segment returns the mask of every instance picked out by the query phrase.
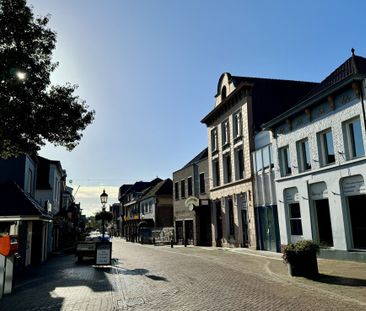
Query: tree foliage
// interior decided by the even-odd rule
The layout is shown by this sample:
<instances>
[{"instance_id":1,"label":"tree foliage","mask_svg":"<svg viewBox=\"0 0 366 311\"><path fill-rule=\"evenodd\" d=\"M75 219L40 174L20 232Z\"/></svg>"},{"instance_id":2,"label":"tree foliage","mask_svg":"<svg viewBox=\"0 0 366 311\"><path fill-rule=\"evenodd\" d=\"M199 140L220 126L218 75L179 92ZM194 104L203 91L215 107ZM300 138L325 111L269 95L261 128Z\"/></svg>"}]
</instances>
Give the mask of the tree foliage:
<instances>
[{"instance_id":1,"label":"tree foliage","mask_svg":"<svg viewBox=\"0 0 366 311\"><path fill-rule=\"evenodd\" d=\"M100 220L104 220L103 219L108 222L112 221L113 219L113 214L111 212L105 211L100 211L102 212L97 212L95 215L95 219L96 221Z\"/></svg>"},{"instance_id":2,"label":"tree foliage","mask_svg":"<svg viewBox=\"0 0 366 311\"><path fill-rule=\"evenodd\" d=\"M34 17L32 10L27 4L25 0L0 0L0 152L0 156L5 157L17 155L24 153L35 154L47 140L55 145L65 146L67 150L72 150L79 142L82 136L82 131L93 121L95 112L88 107L75 93L76 85L52 85L50 81L50 75L59 64L52 61L52 55L56 42L56 33L48 27L49 17Z\"/></svg>"}]
</instances>

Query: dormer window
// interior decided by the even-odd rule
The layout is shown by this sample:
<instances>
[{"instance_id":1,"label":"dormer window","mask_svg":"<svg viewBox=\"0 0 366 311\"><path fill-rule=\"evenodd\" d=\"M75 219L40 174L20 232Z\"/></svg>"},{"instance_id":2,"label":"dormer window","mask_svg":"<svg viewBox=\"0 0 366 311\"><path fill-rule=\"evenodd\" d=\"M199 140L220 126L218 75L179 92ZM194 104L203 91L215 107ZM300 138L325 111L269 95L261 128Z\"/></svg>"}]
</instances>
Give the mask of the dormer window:
<instances>
[{"instance_id":1,"label":"dormer window","mask_svg":"<svg viewBox=\"0 0 366 311\"><path fill-rule=\"evenodd\" d=\"M222 101L226 98L227 94L226 86L223 86L221 92L221 99Z\"/></svg>"}]
</instances>

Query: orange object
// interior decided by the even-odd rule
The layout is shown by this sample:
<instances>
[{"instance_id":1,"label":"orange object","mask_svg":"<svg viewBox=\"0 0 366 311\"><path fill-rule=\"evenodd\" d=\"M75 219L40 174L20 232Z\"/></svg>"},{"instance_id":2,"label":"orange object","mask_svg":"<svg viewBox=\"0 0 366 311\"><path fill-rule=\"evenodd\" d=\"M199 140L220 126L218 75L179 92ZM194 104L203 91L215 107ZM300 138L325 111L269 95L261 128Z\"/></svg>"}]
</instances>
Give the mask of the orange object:
<instances>
[{"instance_id":1,"label":"orange object","mask_svg":"<svg viewBox=\"0 0 366 311\"><path fill-rule=\"evenodd\" d=\"M1 237L0 238L0 254L4 256L8 256L12 255L17 252L18 248L18 241L17 236L11 235L6 235Z\"/></svg>"}]
</instances>

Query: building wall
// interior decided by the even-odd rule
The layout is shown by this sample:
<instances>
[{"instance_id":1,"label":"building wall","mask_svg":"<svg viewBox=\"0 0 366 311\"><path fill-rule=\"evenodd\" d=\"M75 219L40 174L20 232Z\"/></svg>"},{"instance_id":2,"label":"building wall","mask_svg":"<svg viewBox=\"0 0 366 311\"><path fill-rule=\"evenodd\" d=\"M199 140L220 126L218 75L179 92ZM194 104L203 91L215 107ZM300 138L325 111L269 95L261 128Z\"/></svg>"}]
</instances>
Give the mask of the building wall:
<instances>
[{"instance_id":1,"label":"building wall","mask_svg":"<svg viewBox=\"0 0 366 311\"><path fill-rule=\"evenodd\" d=\"M212 201L222 201L221 206L223 217L223 239L222 244L225 246L245 246L256 247L255 228L253 201L252 199L253 189L251 177L252 172L251 161L252 138L251 127L252 123L251 112L251 108L252 100L250 96L245 96L240 100L229 110L208 126L208 147L209 149L208 160L210 176L210 197ZM248 234L249 240L247 246L243 238L243 228L244 226L241 215L241 208L238 204L237 196L247 192L248 201L246 205L248 220ZM239 148L243 148L244 164L244 174L243 178L239 180L235 180L235 172L237 168L235 161L235 150ZM225 203L227 198L231 198L234 205L234 216L235 234L230 236L229 232L227 215L228 213L227 208ZM224 169L223 156L229 153L231 158L232 177L233 181L224 185ZM233 115L238 112L241 113L242 138L234 140L233 133ZM222 130L221 123L228 119L229 121L230 147L223 150L222 141ZM217 159L219 162L220 186L215 187L213 180L213 161ZM218 152L213 152L211 137L211 131L217 127L218 139ZM215 212L213 209L212 214L214 219ZM214 235L218 234L215 230Z\"/></svg>"},{"instance_id":2,"label":"building wall","mask_svg":"<svg viewBox=\"0 0 366 311\"><path fill-rule=\"evenodd\" d=\"M343 122L358 116L360 120L362 132L364 149L366 149L364 119L361 101L350 88L345 92L336 96L329 102L324 100L311 110L311 121L308 116L302 115L275 129L276 139L273 150L275 162L276 180L276 189L278 201L278 209L281 239L281 243L285 244L302 239L312 239L319 242L319 235L315 207L315 200L322 199L328 199L329 203L330 216L334 246L334 250L347 250L352 249L352 236L349 209L347 205L347 197L343 183L350 181L357 176L361 175L364 181L366 177L366 159L364 155L352 160L347 160L346 155L344 131L342 126ZM332 130L335 158L335 162L327 166L321 167L319 148L318 133L328 128ZM308 137L311 157L311 170L304 172L299 172L299 166L296 142ZM291 235L288 204L299 201L303 235ZM292 170L292 175L281 177L279 161L279 148L289 145ZM356 182L359 187L356 191L360 194L366 194L365 187ZM319 192L313 189L321 189Z\"/></svg>"}]
</instances>

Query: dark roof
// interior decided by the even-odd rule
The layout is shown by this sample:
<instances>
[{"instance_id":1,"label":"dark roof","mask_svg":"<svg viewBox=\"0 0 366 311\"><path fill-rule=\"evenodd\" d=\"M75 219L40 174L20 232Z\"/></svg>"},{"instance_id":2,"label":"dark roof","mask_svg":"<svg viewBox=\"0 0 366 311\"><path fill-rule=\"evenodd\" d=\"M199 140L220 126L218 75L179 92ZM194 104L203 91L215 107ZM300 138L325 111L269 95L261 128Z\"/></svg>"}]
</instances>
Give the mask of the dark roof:
<instances>
[{"instance_id":1,"label":"dark roof","mask_svg":"<svg viewBox=\"0 0 366 311\"><path fill-rule=\"evenodd\" d=\"M38 161L37 178L37 189L49 190L53 188L51 186L49 183L49 178L50 166L51 164L55 164L58 168L60 171L62 175L63 173L62 167L60 161L50 160L46 158L39 156L37 156Z\"/></svg>"},{"instance_id":2,"label":"dark roof","mask_svg":"<svg viewBox=\"0 0 366 311\"><path fill-rule=\"evenodd\" d=\"M0 195L2 199L0 203L0 216L37 216L45 218L50 218L50 215L42 208L38 202L33 199L30 195L22 190L17 184L12 181L8 181L0 184Z\"/></svg>"},{"instance_id":3,"label":"dark roof","mask_svg":"<svg viewBox=\"0 0 366 311\"><path fill-rule=\"evenodd\" d=\"M185 165L182 169L186 168L194 164L198 163L198 162L208 158L208 149L207 147L203 150L190 161Z\"/></svg>"},{"instance_id":4,"label":"dark roof","mask_svg":"<svg viewBox=\"0 0 366 311\"><path fill-rule=\"evenodd\" d=\"M323 80L305 97L293 107L274 118L263 125L264 128L268 128L276 124L291 115L303 110L305 108L312 104L317 100L322 97L335 90L342 87L345 82L349 83L354 79L363 77L366 73L366 58L358 56L354 54L354 50L352 50L352 56L349 58L337 68Z\"/></svg>"},{"instance_id":5,"label":"dark roof","mask_svg":"<svg viewBox=\"0 0 366 311\"><path fill-rule=\"evenodd\" d=\"M119 200L123 197L132 186L132 184L125 184L123 185L119 188L118 197Z\"/></svg>"},{"instance_id":6,"label":"dark roof","mask_svg":"<svg viewBox=\"0 0 366 311\"><path fill-rule=\"evenodd\" d=\"M134 184L128 189L125 191L123 195L126 195L133 192L142 192L148 188L154 186L163 180L158 177L149 182L139 181Z\"/></svg>"},{"instance_id":7,"label":"dark roof","mask_svg":"<svg viewBox=\"0 0 366 311\"><path fill-rule=\"evenodd\" d=\"M251 89L253 113L253 126L254 130L260 130L260 125L287 110L294 105L319 84L319 83L288 80L248 77L232 76L231 78L233 83L237 86L236 90L230 94L228 96L225 100L214 108L201 122L209 125L212 120L224 113L230 106L230 101L237 95L239 90L246 87Z\"/></svg>"},{"instance_id":8,"label":"dark roof","mask_svg":"<svg viewBox=\"0 0 366 311\"><path fill-rule=\"evenodd\" d=\"M318 86L314 88L310 94L304 99L304 101L310 99L318 94L352 76L359 74L366 74L366 58L358 56L354 54L349 58L329 75L323 80L321 82Z\"/></svg>"},{"instance_id":9,"label":"dark roof","mask_svg":"<svg viewBox=\"0 0 366 311\"><path fill-rule=\"evenodd\" d=\"M173 193L173 183L171 179L169 177L168 179L160 181L158 184L150 188L148 192L143 196L141 200L148 198L152 196L165 195L172 195Z\"/></svg>"}]
</instances>

